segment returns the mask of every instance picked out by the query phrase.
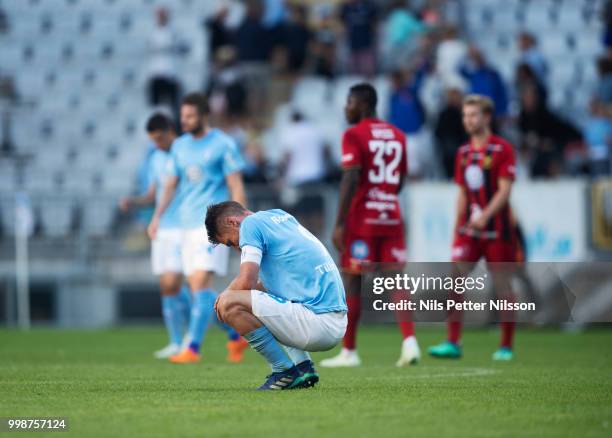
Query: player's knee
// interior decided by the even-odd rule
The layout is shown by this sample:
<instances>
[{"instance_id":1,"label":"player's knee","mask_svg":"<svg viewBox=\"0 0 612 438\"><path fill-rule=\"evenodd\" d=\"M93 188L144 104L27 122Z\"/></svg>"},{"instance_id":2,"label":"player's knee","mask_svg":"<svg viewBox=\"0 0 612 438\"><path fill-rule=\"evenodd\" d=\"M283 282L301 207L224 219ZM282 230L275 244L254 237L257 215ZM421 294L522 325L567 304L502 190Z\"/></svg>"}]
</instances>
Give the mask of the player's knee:
<instances>
[{"instance_id":1,"label":"player's knee","mask_svg":"<svg viewBox=\"0 0 612 438\"><path fill-rule=\"evenodd\" d=\"M238 298L236 291L226 290L219 295L217 305L217 309L220 315L225 322L237 316L238 313L242 311L242 306Z\"/></svg>"}]
</instances>

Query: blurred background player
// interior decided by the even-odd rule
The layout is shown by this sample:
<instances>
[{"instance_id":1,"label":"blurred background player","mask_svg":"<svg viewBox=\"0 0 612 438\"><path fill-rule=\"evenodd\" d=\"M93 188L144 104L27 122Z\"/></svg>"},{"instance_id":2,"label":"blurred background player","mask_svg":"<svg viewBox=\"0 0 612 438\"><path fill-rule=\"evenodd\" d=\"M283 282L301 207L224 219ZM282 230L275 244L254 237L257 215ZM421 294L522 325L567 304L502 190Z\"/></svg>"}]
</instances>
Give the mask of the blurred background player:
<instances>
[{"instance_id":1,"label":"blurred background player","mask_svg":"<svg viewBox=\"0 0 612 438\"><path fill-rule=\"evenodd\" d=\"M173 142L170 162L164 190L148 229L150 237L154 239L157 234L161 217L176 196L178 186L182 197L179 213L183 233L182 240L182 254L183 270L193 295L189 332L189 345L180 353L169 358L173 363L190 363L200 361L200 347L213 314L213 306L217 295L211 288L214 274L226 275L229 253L226 247L214 247L209 243L203 223L207 206L230 199L245 205L246 200L241 172L244 162L237 145L232 138L217 129L209 127L207 122L208 106L206 97L199 93L190 93L183 98L181 108L181 123L184 134ZM247 344L236 332L230 331L228 349L230 361L239 361Z\"/></svg>"},{"instance_id":2,"label":"blurred background player","mask_svg":"<svg viewBox=\"0 0 612 438\"><path fill-rule=\"evenodd\" d=\"M492 273L494 289L499 298L513 300L508 269L518 258L518 247L515 226L509 202L512 186L515 176L515 158L513 146L502 138L492 135L491 125L494 114L494 104L490 98L480 95L468 95L463 101L463 124L471 140L457 151L455 181L460 187L457 203L457 211L454 241L452 247L452 261L456 263L457 275L467 275L481 258L485 258ZM429 354L435 357L460 358L463 354L460 343L462 326L461 312L451 311L448 318L448 337L446 342L429 348ZM512 360L512 346L515 326L514 313L508 312L502 315L500 348L493 355L493 360ZM461 301L464 295L452 293L452 300ZM504 266L499 262L512 262Z\"/></svg>"},{"instance_id":3,"label":"blurred background player","mask_svg":"<svg viewBox=\"0 0 612 438\"><path fill-rule=\"evenodd\" d=\"M368 270L382 270L388 273L401 270L406 262L406 250L404 228L398 196L407 172L406 136L394 126L378 119L376 114L377 96L376 90L369 84L361 83L350 88L345 109L345 116L348 123L354 126L345 131L342 143L342 160L343 174L340 186L339 208L332 237L334 245L341 254L341 266L347 296L348 314L348 324L341 352L335 357L321 361L321 365L326 367L359 366L361 362L356 350L356 337L361 308L362 273ZM397 312L398 323L404 339L398 366L414 363L420 358L420 351L414 333L414 325L407 312Z\"/></svg>"},{"instance_id":4,"label":"blurred background player","mask_svg":"<svg viewBox=\"0 0 612 438\"><path fill-rule=\"evenodd\" d=\"M190 298L188 290L181 289L182 282L181 243L181 229L179 215L179 207L182 195L179 190L160 218L158 232L151 245L151 253L152 271L159 279L162 304L162 312L165 325L170 341L168 345L154 353L155 357L162 359L167 358L180 352L183 335L183 326L189 319ZM120 201L120 207L123 211L152 205L159 201L162 193L165 178L167 174L167 165L170 158L170 148L176 137L176 133L174 125L170 118L160 113L155 113L147 121L146 129L149 137L154 144L156 148L148 161L148 180L150 184L146 193L140 196L126 197Z\"/></svg>"}]
</instances>

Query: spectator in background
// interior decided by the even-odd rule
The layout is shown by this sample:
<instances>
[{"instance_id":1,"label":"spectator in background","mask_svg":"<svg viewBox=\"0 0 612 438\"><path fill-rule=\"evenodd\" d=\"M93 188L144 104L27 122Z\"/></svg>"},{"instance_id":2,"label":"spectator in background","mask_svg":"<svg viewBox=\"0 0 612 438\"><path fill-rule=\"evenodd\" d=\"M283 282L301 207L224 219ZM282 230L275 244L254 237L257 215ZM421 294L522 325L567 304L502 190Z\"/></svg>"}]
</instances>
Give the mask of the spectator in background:
<instances>
[{"instance_id":1,"label":"spectator in background","mask_svg":"<svg viewBox=\"0 0 612 438\"><path fill-rule=\"evenodd\" d=\"M534 87L537 89L539 100L542 102L548 102L548 95L545 87L539 79L529 64L522 63L517 66L515 74L515 85L517 100L521 94L522 89L526 87Z\"/></svg>"},{"instance_id":2,"label":"spectator in background","mask_svg":"<svg viewBox=\"0 0 612 438\"><path fill-rule=\"evenodd\" d=\"M603 102L597 99L592 99L590 106L590 115L586 122L584 130L584 135L587 146L587 150L589 161L589 172L591 176L595 177L599 176L610 175L612 135L612 122L609 112Z\"/></svg>"},{"instance_id":3,"label":"spectator in background","mask_svg":"<svg viewBox=\"0 0 612 438\"><path fill-rule=\"evenodd\" d=\"M238 57L248 93L248 102L247 106L251 115L264 115L268 109L264 107L268 102L270 71L269 61L272 49L271 32L262 25L263 7L261 0L246 0L246 16L236 32L235 37L235 43L238 53Z\"/></svg>"},{"instance_id":4,"label":"spectator in background","mask_svg":"<svg viewBox=\"0 0 612 438\"><path fill-rule=\"evenodd\" d=\"M414 16L406 6L406 0L395 0L391 5L391 10L383 26L383 34L382 49L384 53L384 63L387 68L394 69L404 65L409 58L411 53L416 49L418 37L427 30L426 26Z\"/></svg>"},{"instance_id":5,"label":"spectator in background","mask_svg":"<svg viewBox=\"0 0 612 438\"><path fill-rule=\"evenodd\" d=\"M216 51L216 57L214 61L214 69L211 75L209 83L206 89L206 93L209 100L211 117L215 122L219 122L223 118L227 119L231 122L238 122L246 115L247 105L247 91L243 83L243 77L242 72L237 63L235 49L231 46L225 46Z\"/></svg>"},{"instance_id":6,"label":"spectator in background","mask_svg":"<svg viewBox=\"0 0 612 438\"><path fill-rule=\"evenodd\" d=\"M374 2L367 0L345 0L340 9L340 18L344 25L346 34L348 38L349 56L349 73L371 77L375 75L376 71L376 43L375 39L376 27L378 16L378 10Z\"/></svg>"},{"instance_id":7,"label":"spectator in background","mask_svg":"<svg viewBox=\"0 0 612 438\"><path fill-rule=\"evenodd\" d=\"M508 113L508 97L505 85L498 71L487 63L481 51L476 46L470 46L468 53L468 61L461 67L460 72L468 82L469 93L487 96L493 100L495 107L495 114L496 118L505 117Z\"/></svg>"},{"instance_id":8,"label":"spectator in background","mask_svg":"<svg viewBox=\"0 0 612 438\"><path fill-rule=\"evenodd\" d=\"M179 57L186 49L181 43L177 35L170 25L170 16L167 9L161 7L156 9L156 28L149 37L148 46L150 57L148 71L149 76L148 83L149 100L151 105L158 105L165 104L169 106L177 123L179 119L179 99L181 87L176 66Z\"/></svg>"},{"instance_id":9,"label":"spectator in background","mask_svg":"<svg viewBox=\"0 0 612 438\"><path fill-rule=\"evenodd\" d=\"M466 43L459 38L459 34L457 28L453 26L449 26L442 32L442 38L437 48L436 57L436 65L437 71L443 81L448 77L452 77L458 73L468 51L468 47Z\"/></svg>"},{"instance_id":10,"label":"spectator in background","mask_svg":"<svg viewBox=\"0 0 612 438\"><path fill-rule=\"evenodd\" d=\"M545 87L548 75L548 65L543 55L540 51L538 47L536 38L531 34L527 32L521 32L518 37L518 44L520 52L519 63L528 65L536 76L541 86Z\"/></svg>"},{"instance_id":11,"label":"spectator in background","mask_svg":"<svg viewBox=\"0 0 612 438\"><path fill-rule=\"evenodd\" d=\"M579 131L571 124L549 110L545 102L540 101L537 89L533 86L525 86L522 90L520 98L520 111L518 125L521 136L521 149L530 162L531 173L532 177L554 177L560 175L563 169L563 156L568 147L581 141L582 137Z\"/></svg>"},{"instance_id":12,"label":"spectator in background","mask_svg":"<svg viewBox=\"0 0 612 438\"><path fill-rule=\"evenodd\" d=\"M597 61L597 66L599 78L599 82L596 88L595 94L597 99L601 100L605 104L612 104L612 59L606 56L602 56Z\"/></svg>"},{"instance_id":13,"label":"spectator in background","mask_svg":"<svg viewBox=\"0 0 612 438\"><path fill-rule=\"evenodd\" d=\"M462 105L464 93L467 85L461 77L455 76L456 77L447 79L445 86L445 105L438 116L434 129L434 134L438 153L441 158L444 174L447 179L452 179L455 172L455 161L457 150L469 140L463 124L462 115Z\"/></svg>"},{"instance_id":14,"label":"spectator in background","mask_svg":"<svg viewBox=\"0 0 612 438\"><path fill-rule=\"evenodd\" d=\"M225 21L229 13L229 10L227 6L223 6L213 15L204 21L204 26L208 34L207 40L209 44L209 57L213 60L217 58L217 51L232 44L232 34L225 24Z\"/></svg>"},{"instance_id":15,"label":"spectator in background","mask_svg":"<svg viewBox=\"0 0 612 438\"><path fill-rule=\"evenodd\" d=\"M320 15L313 38L314 74L325 78L331 80L336 76L336 44L338 33L335 27L332 10L329 8L319 8Z\"/></svg>"},{"instance_id":16,"label":"spectator in background","mask_svg":"<svg viewBox=\"0 0 612 438\"><path fill-rule=\"evenodd\" d=\"M263 7L260 0L246 0L246 16L236 31L235 38L235 44L237 48L239 61L243 63L264 63L269 60L271 48L270 34L266 28L262 25Z\"/></svg>"},{"instance_id":17,"label":"spectator in background","mask_svg":"<svg viewBox=\"0 0 612 438\"><path fill-rule=\"evenodd\" d=\"M289 19L284 30L284 41L287 52L287 69L290 73L295 74L302 71L306 61L310 43L312 38L312 34L308 26L307 19L307 8L303 5L298 4L290 6L290 10Z\"/></svg>"},{"instance_id":18,"label":"spectator in background","mask_svg":"<svg viewBox=\"0 0 612 438\"><path fill-rule=\"evenodd\" d=\"M309 230L317 235L323 231L322 215L323 201L319 195L309 195L309 187L323 181L326 175L327 168L326 164L329 152L317 126L306 120L300 111L294 110L291 116L292 120L281 135L281 147L283 154L281 165L281 177L284 183L280 186L290 188L285 193L284 200L288 205L290 212L300 218L300 222Z\"/></svg>"},{"instance_id":19,"label":"spectator in background","mask_svg":"<svg viewBox=\"0 0 612 438\"><path fill-rule=\"evenodd\" d=\"M612 47L612 0L606 0L601 11L601 16L604 26L603 43L608 52L608 56L610 56Z\"/></svg>"},{"instance_id":20,"label":"spectator in background","mask_svg":"<svg viewBox=\"0 0 612 438\"><path fill-rule=\"evenodd\" d=\"M425 126L425 110L419 96L419 91L425 74L422 70L416 71L406 71L396 70L391 75L391 82L392 90L389 102L389 122L403 131L407 137L407 146L408 170L410 175L420 177L434 175L433 157L430 136Z\"/></svg>"}]
</instances>

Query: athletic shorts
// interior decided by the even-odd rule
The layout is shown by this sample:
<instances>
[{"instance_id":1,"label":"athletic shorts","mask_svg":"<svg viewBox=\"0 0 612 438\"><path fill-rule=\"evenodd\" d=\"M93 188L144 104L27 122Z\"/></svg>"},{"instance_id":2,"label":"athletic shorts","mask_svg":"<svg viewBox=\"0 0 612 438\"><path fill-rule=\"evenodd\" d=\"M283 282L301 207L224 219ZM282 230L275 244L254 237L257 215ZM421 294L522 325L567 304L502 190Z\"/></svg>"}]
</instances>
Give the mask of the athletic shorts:
<instances>
[{"instance_id":1,"label":"athletic shorts","mask_svg":"<svg viewBox=\"0 0 612 438\"><path fill-rule=\"evenodd\" d=\"M183 271L186 277L196 271L210 271L222 276L226 275L228 266L229 254L229 247L222 245L213 246L208 240L206 229L202 227L195 229L188 229L183 231L182 254Z\"/></svg>"},{"instance_id":2,"label":"athletic shorts","mask_svg":"<svg viewBox=\"0 0 612 438\"><path fill-rule=\"evenodd\" d=\"M152 270L154 275L160 275L166 273L182 273L182 267L181 249L182 245L182 233L181 229L173 228L171 229L159 229L156 236L151 245L151 258Z\"/></svg>"},{"instance_id":3,"label":"athletic shorts","mask_svg":"<svg viewBox=\"0 0 612 438\"><path fill-rule=\"evenodd\" d=\"M344 250L341 255L341 270L345 272L358 274L364 271L373 269L380 270L402 270L406 262L406 246L404 234L385 236L378 236L364 237L347 233L344 244Z\"/></svg>"},{"instance_id":4,"label":"athletic shorts","mask_svg":"<svg viewBox=\"0 0 612 438\"><path fill-rule=\"evenodd\" d=\"M280 343L306 351L325 351L333 348L341 341L345 333L347 325L347 317L346 312L333 312L317 314L301 304L291 302L279 297L257 290L251 290L252 312L270 331Z\"/></svg>"},{"instance_id":5,"label":"athletic shorts","mask_svg":"<svg viewBox=\"0 0 612 438\"><path fill-rule=\"evenodd\" d=\"M483 257L489 262L514 262L518 261L520 250L515 239L506 240L498 239L478 239L465 235L457 234L453 243L451 253L452 261L463 262L476 262Z\"/></svg>"}]
</instances>

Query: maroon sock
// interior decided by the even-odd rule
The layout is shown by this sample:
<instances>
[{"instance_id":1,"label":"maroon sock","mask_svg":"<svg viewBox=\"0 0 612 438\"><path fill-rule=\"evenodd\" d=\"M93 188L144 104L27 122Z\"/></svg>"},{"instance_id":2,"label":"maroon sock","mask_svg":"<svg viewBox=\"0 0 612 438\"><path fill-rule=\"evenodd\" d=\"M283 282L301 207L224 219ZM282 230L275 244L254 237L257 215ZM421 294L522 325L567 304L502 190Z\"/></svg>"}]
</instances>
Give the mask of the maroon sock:
<instances>
[{"instance_id":1,"label":"maroon sock","mask_svg":"<svg viewBox=\"0 0 612 438\"><path fill-rule=\"evenodd\" d=\"M460 340L461 336L462 326L462 322L460 321L449 321L448 324L447 328L448 334L448 341L455 344L458 344Z\"/></svg>"},{"instance_id":2,"label":"maroon sock","mask_svg":"<svg viewBox=\"0 0 612 438\"><path fill-rule=\"evenodd\" d=\"M351 350L356 349L356 339L357 331L361 310L361 302L359 294L348 294L346 298L348 309L348 315L347 313L348 322L346 332L343 341L344 348Z\"/></svg>"},{"instance_id":3,"label":"maroon sock","mask_svg":"<svg viewBox=\"0 0 612 438\"><path fill-rule=\"evenodd\" d=\"M412 312L408 310L396 310L395 314L398 325L403 338L404 339L414 335L414 323L412 320ZM396 291L392 295L392 299L394 303L398 304L402 302L402 300L408 300L411 298L408 294Z\"/></svg>"},{"instance_id":4,"label":"maroon sock","mask_svg":"<svg viewBox=\"0 0 612 438\"><path fill-rule=\"evenodd\" d=\"M512 349L513 343L513 337L515 329L515 325L517 324L513 321L500 322L501 334L501 341L500 346L505 348Z\"/></svg>"}]
</instances>

